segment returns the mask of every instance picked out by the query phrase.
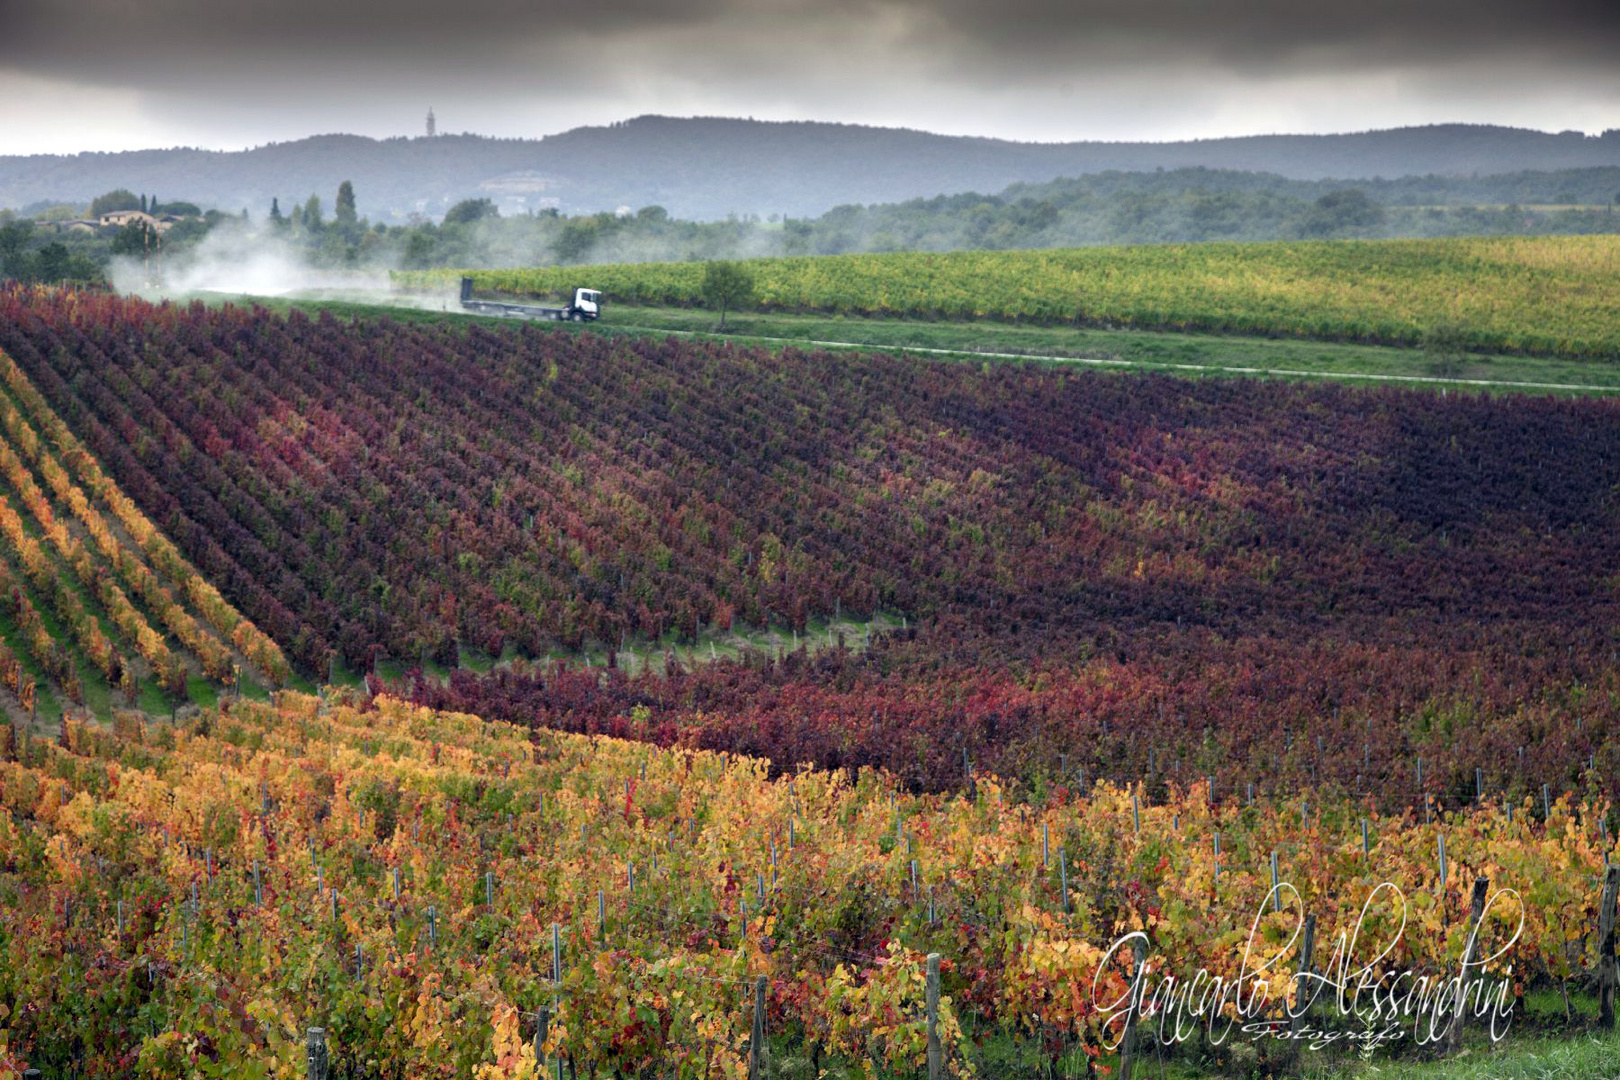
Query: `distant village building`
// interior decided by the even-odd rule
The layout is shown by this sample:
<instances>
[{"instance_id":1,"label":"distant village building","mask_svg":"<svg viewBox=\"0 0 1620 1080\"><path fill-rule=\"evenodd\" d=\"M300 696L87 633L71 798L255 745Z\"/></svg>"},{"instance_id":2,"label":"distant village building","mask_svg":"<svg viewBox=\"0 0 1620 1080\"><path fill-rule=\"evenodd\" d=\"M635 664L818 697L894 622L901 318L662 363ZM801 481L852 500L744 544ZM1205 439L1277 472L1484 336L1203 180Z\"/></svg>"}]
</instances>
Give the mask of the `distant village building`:
<instances>
[{"instance_id":1,"label":"distant village building","mask_svg":"<svg viewBox=\"0 0 1620 1080\"><path fill-rule=\"evenodd\" d=\"M132 224L143 223L160 235L166 233L176 224L187 219L187 216L166 213L155 215L139 210L121 210L104 213L96 217L71 219L54 222L39 222L40 226L58 233L77 233L94 235L114 232Z\"/></svg>"},{"instance_id":2,"label":"distant village building","mask_svg":"<svg viewBox=\"0 0 1620 1080\"><path fill-rule=\"evenodd\" d=\"M142 210L121 210L104 213L100 216L99 223L103 228L121 228L138 223L143 223L160 233L165 232L179 219L173 215L154 216Z\"/></svg>"}]
</instances>

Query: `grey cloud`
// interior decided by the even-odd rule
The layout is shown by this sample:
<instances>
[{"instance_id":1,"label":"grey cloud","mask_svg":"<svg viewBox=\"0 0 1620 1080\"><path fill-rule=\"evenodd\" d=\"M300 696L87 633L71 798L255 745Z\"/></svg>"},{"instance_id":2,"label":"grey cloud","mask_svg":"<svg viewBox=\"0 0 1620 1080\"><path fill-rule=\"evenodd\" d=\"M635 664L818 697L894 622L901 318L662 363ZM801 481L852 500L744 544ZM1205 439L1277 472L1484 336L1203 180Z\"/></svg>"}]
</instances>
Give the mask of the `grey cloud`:
<instances>
[{"instance_id":1,"label":"grey cloud","mask_svg":"<svg viewBox=\"0 0 1620 1080\"><path fill-rule=\"evenodd\" d=\"M0 65L87 78L108 70L126 76L178 63L214 67L210 57L247 65L303 67L347 58L368 69L403 60L447 67L483 63L495 68L528 57L560 58L561 48L601 50L591 59L611 67L614 57L601 43L659 32L697 31L712 38L717 68L736 55L783 53L798 34L857 43L877 28L905 23L913 37L894 46L921 61L930 57L991 67L1060 62L1114 63L1160 58L1255 71L1304 64L1346 69L1530 55L1547 64L1609 62L1620 52L1620 4L1602 0L1362 0L1356 4L1266 0L1238 3L1201 0L838 0L686 0L674 4L651 0L189 0L0 0Z\"/></svg>"},{"instance_id":2,"label":"grey cloud","mask_svg":"<svg viewBox=\"0 0 1620 1080\"><path fill-rule=\"evenodd\" d=\"M652 111L831 119L1029 138L1154 137L1359 127L1460 120L1596 129L1620 124L1620 5L1611 0L1414 0L1201 2L1190 0L526 0L0 0L0 71L127 93L164 130L194 132L218 145L312 131L409 132L426 103L438 106L452 129L530 135Z\"/></svg>"}]
</instances>

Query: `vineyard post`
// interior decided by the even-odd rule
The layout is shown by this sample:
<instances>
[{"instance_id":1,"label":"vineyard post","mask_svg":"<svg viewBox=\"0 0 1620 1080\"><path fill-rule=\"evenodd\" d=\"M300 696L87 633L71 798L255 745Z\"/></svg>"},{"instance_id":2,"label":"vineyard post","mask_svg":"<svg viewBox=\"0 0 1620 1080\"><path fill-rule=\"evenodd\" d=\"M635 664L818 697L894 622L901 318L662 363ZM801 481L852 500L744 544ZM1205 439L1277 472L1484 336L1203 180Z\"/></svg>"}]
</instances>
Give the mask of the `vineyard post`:
<instances>
[{"instance_id":1,"label":"vineyard post","mask_svg":"<svg viewBox=\"0 0 1620 1080\"><path fill-rule=\"evenodd\" d=\"M1301 962L1297 974L1303 977L1300 981L1302 985L1298 989L1294 1008L1290 1012L1290 1030L1296 1034L1303 1024L1305 1014L1315 997L1314 990L1310 998L1302 1000L1306 984L1312 983L1311 975L1316 929L1316 917L1314 913L1307 915L1304 922L1301 952Z\"/></svg>"},{"instance_id":2,"label":"vineyard post","mask_svg":"<svg viewBox=\"0 0 1620 1080\"><path fill-rule=\"evenodd\" d=\"M1370 853L1368 821L1363 817L1360 822L1363 856L1367 857Z\"/></svg>"},{"instance_id":3,"label":"vineyard post","mask_svg":"<svg viewBox=\"0 0 1620 1080\"><path fill-rule=\"evenodd\" d=\"M1480 877L1474 881L1470 906L1469 927L1459 980L1473 962L1478 946L1478 937L1484 912L1489 884L1488 878ZM1454 1052L1459 1046L1466 995L1460 984L1448 1039L1448 1048Z\"/></svg>"},{"instance_id":4,"label":"vineyard post","mask_svg":"<svg viewBox=\"0 0 1620 1080\"><path fill-rule=\"evenodd\" d=\"M486 906L493 910L494 904L494 876L493 871L486 871L485 879L486 893Z\"/></svg>"},{"instance_id":5,"label":"vineyard post","mask_svg":"<svg viewBox=\"0 0 1620 1080\"><path fill-rule=\"evenodd\" d=\"M1600 904L1599 923L1599 993L1600 1027L1611 1030L1616 1025L1615 996L1617 973L1616 946L1616 903L1620 896L1620 865L1610 864L1605 875Z\"/></svg>"},{"instance_id":6,"label":"vineyard post","mask_svg":"<svg viewBox=\"0 0 1620 1080\"><path fill-rule=\"evenodd\" d=\"M1066 915L1070 912L1070 900L1067 879L1066 848L1060 847L1059 857L1060 882L1063 910Z\"/></svg>"},{"instance_id":7,"label":"vineyard post","mask_svg":"<svg viewBox=\"0 0 1620 1080\"><path fill-rule=\"evenodd\" d=\"M1049 826L1047 822L1043 821L1042 826L1042 853L1043 869L1050 869L1049 850Z\"/></svg>"},{"instance_id":8,"label":"vineyard post","mask_svg":"<svg viewBox=\"0 0 1620 1080\"><path fill-rule=\"evenodd\" d=\"M429 947L436 946L437 936L437 917L436 906L430 905L427 909L429 925Z\"/></svg>"},{"instance_id":9,"label":"vineyard post","mask_svg":"<svg viewBox=\"0 0 1620 1080\"><path fill-rule=\"evenodd\" d=\"M1146 960L1146 942L1144 937L1138 936L1135 941L1133 950L1134 958L1131 984L1132 1001L1126 1017L1126 1022L1121 1042L1120 1080L1131 1080L1133 1061L1133 1046L1136 1029L1137 1016L1141 1000L1137 985L1142 976Z\"/></svg>"},{"instance_id":10,"label":"vineyard post","mask_svg":"<svg viewBox=\"0 0 1620 1080\"><path fill-rule=\"evenodd\" d=\"M753 1001L753 1017L749 1056L749 1080L763 1080L764 1075L765 1031L765 1001L767 982L766 976L760 974L755 981Z\"/></svg>"},{"instance_id":11,"label":"vineyard post","mask_svg":"<svg viewBox=\"0 0 1620 1080\"><path fill-rule=\"evenodd\" d=\"M257 906L262 906L263 900L260 867L259 861L255 860L253 864L253 873L255 904Z\"/></svg>"},{"instance_id":12,"label":"vineyard post","mask_svg":"<svg viewBox=\"0 0 1620 1080\"><path fill-rule=\"evenodd\" d=\"M1483 804L1484 798L1483 770L1482 767L1476 767L1475 771L1476 789L1476 801Z\"/></svg>"},{"instance_id":13,"label":"vineyard post","mask_svg":"<svg viewBox=\"0 0 1620 1080\"><path fill-rule=\"evenodd\" d=\"M23 1070L22 1075L23 1080L42 1080L42 1074L40 1069L33 1068Z\"/></svg>"},{"instance_id":14,"label":"vineyard post","mask_svg":"<svg viewBox=\"0 0 1620 1080\"><path fill-rule=\"evenodd\" d=\"M537 1067L542 1075L544 1074L544 1058L543 1047L548 1034L550 1015L550 1007L542 1005L538 1010L536 1016L536 1031L533 1043L533 1049Z\"/></svg>"},{"instance_id":15,"label":"vineyard post","mask_svg":"<svg viewBox=\"0 0 1620 1080\"><path fill-rule=\"evenodd\" d=\"M401 895L401 880L399 867L395 866L392 871L392 880L394 900L398 902Z\"/></svg>"},{"instance_id":16,"label":"vineyard post","mask_svg":"<svg viewBox=\"0 0 1620 1080\"><path fill-rule=\"evenodd\" d=\"M1218 831L1215 831L1212 836L1213 850L1213 881L1218 883L1220 871L1220 835Z\"/></svg>"},{"instance_id":17,"label":"vineyard post","mask_svg":"<svg viewBox=\"0 0 1620 1080\"><path fill-rule=\"evenodd\" d=\"M561 961L560 926L554 922L551 926L552 934L553 971L553 1010L560 1013ZM555 1059L555 1075L557 1080L561 1080L563 1071L563 1056L560 1052Z\"/></svg>"},{"instance_id":18,"label":"vineyard post","mask_svg":"<svg viewBox=\"0 0 1620 1080\"><path fill-rule=\"evenodd\" d=\"M329 1059L325 1029L320 1027L310 1027L307 1032L306 1051L308 1080L328 1080L329 1072Z\"/></svg>"},{"instance_id":19,"label":"vineyard post","mask_svg":"<svg viewBox=\"0 0 1620 1080\"><path fill-rule=\"evenodd\" d=\"M942 1050L938 1028L938 1013L940 982L940 954L931 951L926 958L926 978L925 1001L927 1020L927 1053L929 1080L943 1080L944 1071Z\"/></svg>"},{"instance_id":20,"label":"vineyard post","mask_svg":"<svg viewBox=\"0 0 1620 1080\"><path fill-rule=\"evenodd\" d=\"M598 890L597 900L598 928L599 938L605 945L605 930L606 926L605 907L605 890Z\"/></svg>"},{"instance_id":21,"label":"vineyard post","mask_svg":"<svg viewBox=\"0 0 1620 1080\"><path fill-rule=\"evenodd\" d=\"M1278 853L1273 849L1270 854L1270 870L1272 897L1275 912L1281 912L1281 904L1279 886Z\"/></svg>"},{"instance_id":22,"label":"vineyard post","mask_svg":"<svg viewBox=\"0 0 1620 1080\"><path fill-rule=\"evenodd\" d=\"M1549 785L1545 783L1542 786L1542 790L1544 813L1544 821L1550 823L1550 796Z\"/></svg>"},{"instance_id":23,"label":"vineyard post","mask_svg":"<svg viewBox=\"0 0 1620 1080\"><path fill-rule=\"evenodd\" d=\"M1139 804L1137 795L1133 792L1132 799L1132 807L1133 829L1136 834L1140 834L1140 819Z\"/></svg>"}]
</instances>

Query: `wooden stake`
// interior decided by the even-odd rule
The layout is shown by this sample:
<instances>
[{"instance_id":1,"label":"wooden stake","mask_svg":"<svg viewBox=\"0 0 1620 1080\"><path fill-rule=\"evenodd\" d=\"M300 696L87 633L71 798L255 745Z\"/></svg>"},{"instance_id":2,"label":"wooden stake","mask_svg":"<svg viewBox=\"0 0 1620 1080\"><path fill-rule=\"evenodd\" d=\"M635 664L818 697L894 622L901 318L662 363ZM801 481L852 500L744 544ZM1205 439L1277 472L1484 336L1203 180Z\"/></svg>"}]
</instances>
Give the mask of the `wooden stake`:
<instances>
[{"instance_id":1,"label":"wooden stake","mask_svg":"<svg viewBox=\"0 0 1620 1080\"><path fill-rule=\"evenodd\" d=\"M1316 924L1316 915L1309 914L1305 917L1299 972L1308 976L1312 969ZM1295 1008L1290 1017L1290 1027L1292 1032L1297 1032L1303 1024L1304 1016L1315 996L1313 988L1310 1000L1301 1001L1296 997ZM1303 981L1314 987L1314 981L1308 978ZM1303 984L1299 992L1304 993Z\"/></svg>"},{"instance_id":2,"label":"wooden stake","mask_svg":"<svg viewBox=\"0 0 1620 1080\"><path fill-rule=\"evenodd\" d=\"M1121 1042L1120 1080L1131 1080L1134 1052L1134 1041L1136 1028L1139 999L1135 992L1135 987L1142 974L1146 959L1146 941L1139 937L1134 942L1134 964L1131 984L1132 1000Z\"/></svg>"},{"instance_id":3,"label":"wooden stake","mask_svg":"<svg viewBox=\"0 0 1620 1080\"><path fill-rule=\"evenodd\" d=\"M1598 945L1599 949L1599 994L1600 1026L1606 1029L1614 1029L1616 1020L1615 997L1617 974L1616 947L1616 904L1620 894L1620 865L1612 864L1607 869L1600 901Z\"/></svg>"},{"instance_id":4,"label":"wooden stake","mask_svg":"<svg viewBox=\"0 0 1620 1080\"><path fill-rule=\"evenodd\" d=\"M1480 877L1474 882L1470 906L1469 930L1461 970L1465 972L1472 963L1478 948L1478 935L1484 911L1490 881L1484 877ZM1455 1051L1459 1045L1464 1011L1464 996L1459 993L1448 1038L1449 1049Z\"/></svg>"},{"instance_id":5,"label":"wooden stake","mask_svg":"<svg viewBox=\"0 0 1620 1080\"><path fill-rule=\"evenodd\" d=\"M307 1080L329 1080L329 1059L325 1028L312 1027L307 1030L306 1044Z\"/></svg>"},{"instance_id":6,"label":"wooden stake","mask_svg":"<svg viewBox=\"0 0 1620 1080\"><path fill-rule=\"evenodd\" d=\"M561 960L560 927L558 923L551 924L553 952L553 974L552 978L554 983L560 985L561 979Z\"/></svg>"},{"instance_id":7,"label":"wooden stake","mask_svg":"<svg viewBox=\"0 0 1620 1080\"><path fill-rule=\"evenodd\" d=\"M765 1035L765 1001L767 982L766 976L760 975L755 982L753 1009L753 1020L749 1051L749 1080L763 1080L764 1075Z\"/></svg>"},{"instance_id":8,"label":"wooden stake","mask_svg":"<svg viewBox=\"0 0 1620 1080\"><path fill-rule=\"evenodd\" d=\"M925 994L927 1055L929 1080L944 1080L944 1066L942 1048L938 1028L938 1007L940 991L940 954L930 953L926 957Z\"/></svg>"}]
</instances>

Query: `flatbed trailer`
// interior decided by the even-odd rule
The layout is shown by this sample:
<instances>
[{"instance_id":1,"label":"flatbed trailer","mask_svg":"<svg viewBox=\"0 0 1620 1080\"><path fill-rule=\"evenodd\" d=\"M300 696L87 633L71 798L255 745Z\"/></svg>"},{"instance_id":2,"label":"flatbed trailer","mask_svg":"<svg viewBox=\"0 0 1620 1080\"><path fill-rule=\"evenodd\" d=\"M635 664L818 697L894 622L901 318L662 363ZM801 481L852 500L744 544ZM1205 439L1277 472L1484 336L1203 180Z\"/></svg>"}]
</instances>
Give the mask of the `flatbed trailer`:
<instances>
[{"instance_id":1,"label":"flatbed trailer","mask_svg":"<svg viewBox=\"0 0 1620 1080\"><path fill-rule=\"evenodd\" d=\"M602 301L600 291L583 288L573 289L573 303L563 307L521 304L472 298L473 278L465 276L461 278L460 302L463 309L475 313L516 318L561 321L590 321L599 318Z\"/></svg>"}]
</instances>

